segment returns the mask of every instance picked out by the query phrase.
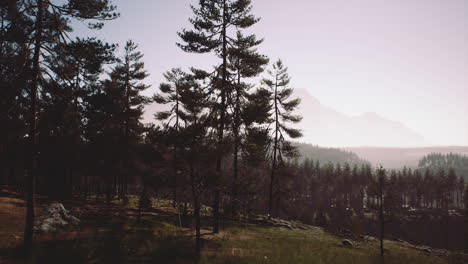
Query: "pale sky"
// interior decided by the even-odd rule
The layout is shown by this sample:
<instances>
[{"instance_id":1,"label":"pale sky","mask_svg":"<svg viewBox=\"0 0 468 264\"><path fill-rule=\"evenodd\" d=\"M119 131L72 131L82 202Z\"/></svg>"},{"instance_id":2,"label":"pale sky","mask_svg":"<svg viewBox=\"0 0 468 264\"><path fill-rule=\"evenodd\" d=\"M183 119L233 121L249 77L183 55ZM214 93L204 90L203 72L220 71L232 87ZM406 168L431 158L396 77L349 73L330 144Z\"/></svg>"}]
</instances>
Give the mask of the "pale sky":
<instances>
[{"instance_id":1,"label":"pale sky","mask_svg":"<svg viewBox=\"0 0 468 264\"><path fill-rule=\"evenodd\" d=\"M253 0L253 13L262 19L249 31L266 40L259 49L273 60L281 58L288 67L292 80L291 87L304 88L324 105L351 116L372 112L389 119L401 122L424 137L429 145L468 145L468 0ZM118 19L107 23L101 31L88 32L79 26L74 34L96 36L109 42L124 44L127 39L132 39L140 45L146 67L151 75L147 81L154 86L150 92L154 92L163 78L162 73L174 67L186 68L193 66L209 69L213 62L210 56L183 53L175 44L179 39L176 32L189 27L188 18L193 15L188 5L197 4L197 0L113 0L122 16Z\"/></svg>"}]
</instances>

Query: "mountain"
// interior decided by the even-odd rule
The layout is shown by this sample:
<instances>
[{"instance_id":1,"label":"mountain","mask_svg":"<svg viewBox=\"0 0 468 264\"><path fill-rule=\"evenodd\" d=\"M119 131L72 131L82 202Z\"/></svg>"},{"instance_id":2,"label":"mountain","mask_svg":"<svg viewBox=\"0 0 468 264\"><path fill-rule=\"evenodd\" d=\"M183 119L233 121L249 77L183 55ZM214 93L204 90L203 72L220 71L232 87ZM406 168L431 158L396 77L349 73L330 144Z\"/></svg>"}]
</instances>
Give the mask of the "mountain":
<instances>
[{"instance_id":1,"label":"mountain","mask_svg":"<svg viewBox=\"0 0 468 264\"><path fill-rule=\"evenodd\" d=\"M406 146L410 147L426 145L423 136L413 131L402 123L384 118L375 113L367 113L357 116L350 116L323 105L317 99L313 97L304 89L296 89L293 97L301 98L301 103L297 112L303 116L302 122L297 126L303 130L304 136L301 140L322 146L340 147L347 146L384 146L388 147L399 146Z\"/></svg>"},{"instance_id":2,"label":"mountain","mask_svg":"<svg viewBox=\"0 0 468 264\"><path fill-rule=\"evenodd\" d=\"M384 118L375 113L367 113L357 116L348 116L322 104L317 99L313 97L304 89L295 89L292 98L301 98L301 102L297 113L303 116L303 120L296 126L302 129L304 136L300 141L328 147L359 146L383 146L387 147L400 146L406 146L410 147L426 145L423 137L406 126L404 124ZM167 106L159 105L154 103L146 107L144 117L144 122L154 122L154 114L156 111L167 110Z\"/></svg>"},{"instance_id":3,"label":"mountain","mask_svg":"<svg viewBox=\"0 0 468 264\"><path fill-rule=\"evenodd\" d=\"M323 161L339 162L368 161L374 166L381 165L387 168L400 168L404 166L416 168L420 159L424 156L431 153L456 153L468 155L468 147L458 147L454 146L442 147L416 147L427 145L423 137L400 122L389 120L375 113L367 113L357 116L350 116L323 105L304 89L296 89L292 97L302 99L298 112L304 119L296 126L303 131L304 137L299 140L303 142L312 143L316 145L332 147L341 147L344 151L332 148L321 148L306 144L299 144L300 151L305 156ZM144 122L154 122L154 115L155 111L168 110L167 106L159 105L153 103L146 107L144 117ZM342 147L344 146L360 146L358 147ZM374 146L372 147L360 147L362 146Z\"/></svg>"},{"instance_id":4,"label":"mountain","mask_svg":"<svg viewBox=\"0 0 468 264\"><path fill-rule=\"evenodd\" d=\"M344 149L354 152L360 157L371 162L373 166L381 165L386 168L401 168L405 166L412 168L417 168L419 160L430 153L438 153L442 154L455 153L464 155L468 155L468 147L460 146L447 146L443 147L429 147L407 148L376 147L349 147Z\"/></svg>"}]
</instances>

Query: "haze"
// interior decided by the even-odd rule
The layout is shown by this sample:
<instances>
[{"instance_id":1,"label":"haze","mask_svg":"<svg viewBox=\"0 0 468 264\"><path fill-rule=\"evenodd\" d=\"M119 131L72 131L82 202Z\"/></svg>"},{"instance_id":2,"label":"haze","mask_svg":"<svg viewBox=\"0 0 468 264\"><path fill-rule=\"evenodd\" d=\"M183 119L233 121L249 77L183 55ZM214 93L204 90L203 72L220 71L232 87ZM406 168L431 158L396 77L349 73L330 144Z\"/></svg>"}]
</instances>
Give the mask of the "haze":
<instances>
[{"instance_id":1,"label":"haze","mask_svg":"<svg viewBox=\"0 0 468 264\"><path fill-rule=\"evenodd\" d=\"M251 30L266 40L259 50L269 56L280 56L289 67L293 87L304 89L323 105L350 117L367 116L369 111L381 118L400 123L423 140L410 142L396 133L390 142L383 137L372 138L369 143L356 141L353 137L338 140L335 132L318 138L307 132L317 129L311 121L303 126L306 142L326 146L356 146L360 145L393 146L450 145L468 145L468 105L466 101L468 95L468 0L391 0L315 0L255 0L253 13L263 19ZM149 93L155 93L159 83L163 81L162 73L174 67L198 66L205 68L210 65L211 57L201 59L199 55L191 55L183 52L174 44L179 40L175 32L189 26L187 18L192 16L189 4L196 4L194 0L139 0L136 6L133 1L115 1L122 15L120 19L106 23L105 30L98 32L89 32L83 27L75 31L75 35L98 35L107 41L122 44L130 38L138 42L145 57L146 66L151 75L148 82L154 86ZM152 121L154 106L146 112L146 121Z\"/></svg>"}]
</instances>

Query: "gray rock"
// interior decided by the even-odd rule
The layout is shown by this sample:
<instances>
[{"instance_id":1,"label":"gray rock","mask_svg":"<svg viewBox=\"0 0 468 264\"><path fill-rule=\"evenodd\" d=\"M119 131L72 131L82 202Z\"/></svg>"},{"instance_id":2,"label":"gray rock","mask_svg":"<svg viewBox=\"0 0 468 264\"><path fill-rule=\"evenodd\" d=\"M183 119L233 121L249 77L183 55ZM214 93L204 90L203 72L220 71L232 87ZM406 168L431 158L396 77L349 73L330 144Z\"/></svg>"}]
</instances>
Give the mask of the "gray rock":
<instances>
[{"instance_id":1,"label":"gray rock","mask_svg":"<svg viewBox=\"0 0 468 264\"><path fill-rule=\"evenodd\" d=\"M64 208L63 204L59 203L53 203L48 206L44 208L40 215L36 219L34 225L34 231L40 233L50 233L69 230L79 226L80 220L73 216Z\"/></svg>"},{"instance_id":2,"label":"gray rock","mask_svg":"<svg viewBox=\"0 0 468 264\"><path fill-rule=\"evenodd\" d=\"M354 245L350 240L346 239L345 239L341 241L342 245L345 246L350 247L354 247Z\"/></svg>"}]
</instances>

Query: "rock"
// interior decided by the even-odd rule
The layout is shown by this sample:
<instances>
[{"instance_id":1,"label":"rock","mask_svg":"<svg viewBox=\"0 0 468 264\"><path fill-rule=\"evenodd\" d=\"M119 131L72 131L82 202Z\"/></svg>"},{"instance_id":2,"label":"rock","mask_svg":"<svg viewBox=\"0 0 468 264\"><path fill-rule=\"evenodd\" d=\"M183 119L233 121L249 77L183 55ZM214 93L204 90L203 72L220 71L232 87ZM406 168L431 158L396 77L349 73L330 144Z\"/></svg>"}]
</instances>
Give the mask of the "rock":
<instances>
[{"instance_id":1,"label":"rock","mask_svg":"<svg viewBox=\"0 0 468 264\"><path fill-rule=\"evenodd\" d=\"M394 238L394 241L402 243L407 243L407 242L399 238Z\"/></svg>"},{"instance_id":2,"label":"rock","mask_svg":"<svg viewBox=\"0 0 468 264\"><path fill-rule=\"evenodd\" d=\"M36 219L34 225L34 231L41 233L50 233L54 232L70 230L79 225L80 220L70 214L64 207L61 203L53 203L48 206L44 208L40 215Z\"/></svg>"},{"instance_id":3,"label":"rock","mask_svg":"<svg viewBox=\"0 0 468 264\"><path fill-rule=\"evenodd\" d=\"M350 247L354 247L354 245L350 240L346 239L345 239L341 241L342 245L345 246Z\"/></svg>"},{"instance_id":4,"label":"rock","mask_svg":"<svg viewBox=\"0 0 468 264\"><path fill-rule=\"evenodd\" d=\"M428 248L424 248L423 251L427 253L431 253L432 251Z\"/></svg>"}]
</instances>

